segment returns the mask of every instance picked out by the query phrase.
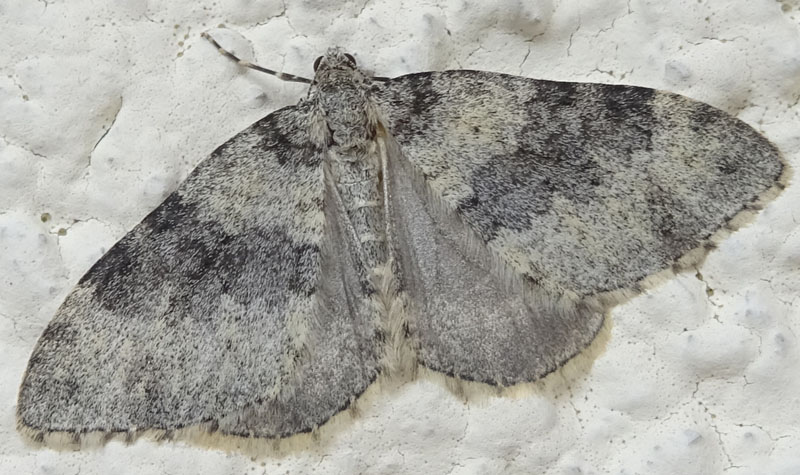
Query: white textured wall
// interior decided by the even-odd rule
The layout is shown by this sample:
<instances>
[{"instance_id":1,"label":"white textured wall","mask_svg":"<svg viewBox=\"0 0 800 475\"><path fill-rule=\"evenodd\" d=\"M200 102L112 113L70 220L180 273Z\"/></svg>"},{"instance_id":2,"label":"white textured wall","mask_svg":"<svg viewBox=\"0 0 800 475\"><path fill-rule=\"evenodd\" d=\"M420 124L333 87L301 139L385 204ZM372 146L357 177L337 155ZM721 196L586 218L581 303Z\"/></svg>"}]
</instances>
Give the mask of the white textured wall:
<instances>
[{"instance_id":1,"label":"white textured wall","mask_svg":"<svg viewBox=\"0 0 800 475\"><path fill-rule=\"evenodd\" d=\"M343 45L380 76L453 68L483 69L548 79L636 84L678 92L715 105L747 121L773 141L795 167L800 166L800 12L797 0L566 0L425 2L420 0L347 2L218 0L205 7L194 1L2 0L0 8L0 276L0 472L64 474L127 473L448 473L800 474L800 190L794 183L753 222L712 253L697 276L689 272L614 310L610 340L590 370L568 379L557 375L537 394L465 404L437 383L417 381L368 400L355 422L329 434L304 451L259 459L176 443L112 443L102 450L63 453L26 447L14 428L15 395L34 342L70 288L101 254L161 201L205 155L236 132L280 106L295 103L306 88L237 69L198 36L223 22L230 29L219 37L267 67L310 76L312 61L330 45Z\"/></svg>"}]
</instances>

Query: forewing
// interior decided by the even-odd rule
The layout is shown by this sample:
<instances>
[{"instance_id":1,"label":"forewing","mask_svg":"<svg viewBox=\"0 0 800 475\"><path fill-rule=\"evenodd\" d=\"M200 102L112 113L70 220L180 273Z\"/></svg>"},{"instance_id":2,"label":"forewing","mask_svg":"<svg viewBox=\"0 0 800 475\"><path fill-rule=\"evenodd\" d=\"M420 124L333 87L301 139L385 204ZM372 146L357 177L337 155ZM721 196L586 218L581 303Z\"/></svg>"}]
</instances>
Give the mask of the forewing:
<instances>
[{"instance_id":1,"label":"forewing","mask_svg":"<svg viewBox=\"0 0 800 475\"><path fill-rule=\"evenodd\" d=\"M777 181L784 166L777 150L751 127L717 109L682 96L641 87L545 81L478 71L450 71L407 75L377 86L376 92L391 134L397 139L403 155L419 170L433 193L447 209L456 212L503 261L525 277L546 289L585 296L630 287L641 279L671 265L679 257L700 244Z\"/></svg>"},{"instance_id":2,"label":"forewing","mask_svg":"<svg viewBox=\"0 0 800 475\"><path fill-rule=\"evenodd\" d=\"M387 131L389 157L397 170L407 169L415 193L397 191L392 218L401 236L396 250L403 264L403 285L410 296L422 363L437 370L490 383L505 384L532 380L549 372L587 345L594 337L602 321L605 300L594 298L611 292L636 290L639 281L674 264L682 255L704 244L713 233L779 182L784 165L776 149L748 125L708 105L673 94L640 87L543 81L477 71L449 71L406 75L374 86ZM396 190L412 189L397 182Z\"/></svg>"},{"instance_id":3,"label":"forewing","mask_svg":"<svg viewBox=\"0 0 800 475\"><path fill-rule=\"evenodd\" d=\"M172 430L200 424L226 433L272 437L310 430L346 405L376 377L371 314L343 300L345 292L363 293L361 288L342 290L352 282L341 279L336 285L322 285L329 273L348 274L351 264L326 223L322 154L308 141L308 115L300 106L278 110L225 143L191 173L184 183L92 267L66 299L34 349L19 395L18 418L21 427L38 435L53 432L131 432L148 429ZM300 397L317 397L315 409L300 416L289 410L273 412L253 421L247 409ZM321 384L312 378L324 378L329 391L308 395ZM334 318L339 323L334 329L326 322Z\"/></svg>"}]
</instances>

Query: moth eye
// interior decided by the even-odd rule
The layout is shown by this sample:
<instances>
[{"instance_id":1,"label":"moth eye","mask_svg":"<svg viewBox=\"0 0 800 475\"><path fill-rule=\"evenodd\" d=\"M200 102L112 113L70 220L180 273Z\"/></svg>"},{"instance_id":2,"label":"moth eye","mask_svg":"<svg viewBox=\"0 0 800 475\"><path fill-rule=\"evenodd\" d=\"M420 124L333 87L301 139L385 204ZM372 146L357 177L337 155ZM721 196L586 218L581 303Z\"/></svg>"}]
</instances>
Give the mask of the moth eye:
<instances>
[{"instance_id":1,"label":"moth eye","mask_svg":"<svg viewBox=\"0 0 800 475\"><path fill-rule=\"evenodd\" d=\"M320 64L323 57L321 56L319 56L315 61L313 66L313 70L316 72L318 69Z\"/></svg>"},{"instance_id":2,"label":"moth eye","mask_svg":"<svg viewBox=\"0 0 800 475\"><path fill-rule=\"evenodd\" d=\"M356 66L356 62L355 58L351 55L347 53L344 53L344 55L350 62L353 67L355 67Z\"/></svg>"}]
</instances>

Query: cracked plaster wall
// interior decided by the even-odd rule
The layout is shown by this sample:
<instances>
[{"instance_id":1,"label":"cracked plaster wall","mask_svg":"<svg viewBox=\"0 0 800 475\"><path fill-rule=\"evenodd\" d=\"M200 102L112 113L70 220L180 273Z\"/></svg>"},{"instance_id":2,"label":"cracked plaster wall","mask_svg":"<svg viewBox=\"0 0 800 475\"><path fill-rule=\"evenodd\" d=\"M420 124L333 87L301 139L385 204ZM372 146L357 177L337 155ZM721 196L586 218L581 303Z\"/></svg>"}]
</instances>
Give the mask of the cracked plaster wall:
<instances>
[{"instance_id":1,"label":"cracked plaster wall","mask_svg":"<svg viewBox=\"0 0 800 475\"><path fill-rule=\"evenodd\" d=\"M198 36L223 23L229 30L213 30L222 42L261 65L309 76L312 62L329 44L340 44L355 53L360 63L384 76L452 68L484 69L549 79L636 84L674 91L711 103L747 121L771 139L797 168L800 162L800 5L794 0L581 1L577 0L428 2L422 1L299 2L223 0L206 6L190 1L6 1L0 8L0 190L0 382L0 467L4 473L542 473L565 474L619 473L800 474L800 236L799 187L794 183L751 224L727 239L696 273L686 273L613 311L611 339L590 370L577 377L556 375L535 394L465 403L439 385L424 380L393 389L364 405L354 423L325 437L306 450L258 459L173 443L109 444L104 450L64 453L26 448L13 427L16 391L35 341L69 289L100 255L162 200L198 162L217 145L262 116L303 96L305 87L237 69Z\"/></svg>"}]
</instances>

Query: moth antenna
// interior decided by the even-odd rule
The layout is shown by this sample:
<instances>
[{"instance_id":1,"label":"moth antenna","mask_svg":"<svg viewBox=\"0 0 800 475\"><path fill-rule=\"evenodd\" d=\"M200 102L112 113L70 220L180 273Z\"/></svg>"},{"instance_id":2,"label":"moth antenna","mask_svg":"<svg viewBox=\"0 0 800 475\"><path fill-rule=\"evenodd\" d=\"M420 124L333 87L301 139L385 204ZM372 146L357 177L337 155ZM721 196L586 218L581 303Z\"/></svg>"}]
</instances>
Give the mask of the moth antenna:
<instances>
[{"instance_id":1,"label":"moth antenna","mask_svg":"<svg viewBox=\"0 0 800 475\"><path fill-rule=\"evenodd\" d=\"M284 81L311 84L312 80L299 76L276 71L259 66L248 61L243 60L239 58L231 52L222 47L218 42L205 32L200 35L213 44L217 48L220 53L236 62L241 66L272 75Z\"/></svg>"}]
</instances>

